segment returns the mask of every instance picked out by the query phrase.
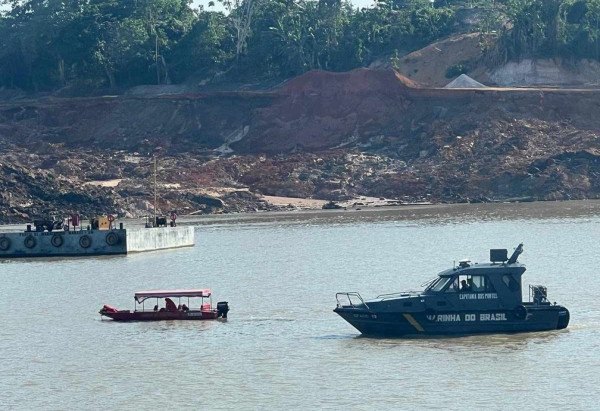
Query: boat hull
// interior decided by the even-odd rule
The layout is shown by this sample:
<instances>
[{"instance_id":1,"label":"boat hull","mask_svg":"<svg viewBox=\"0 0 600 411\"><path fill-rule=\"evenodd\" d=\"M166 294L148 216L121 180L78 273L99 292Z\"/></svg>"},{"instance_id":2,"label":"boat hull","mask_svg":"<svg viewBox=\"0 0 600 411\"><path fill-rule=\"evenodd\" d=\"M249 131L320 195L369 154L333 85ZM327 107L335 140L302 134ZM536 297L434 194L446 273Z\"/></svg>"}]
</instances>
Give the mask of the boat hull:
<instances>
[{"instance_id":1,"label":"boat hull","mask_svg":"<svg viewBox=\"0 0 600 411\"><path fill-rule=\"evenodd\" d=\"M569 313L567 309L561 306L542 306L538 307L528 307L524 317L513 311L501 310L486 312L477 311L449 312L379 312L363 308L339 307L333 310L364 335L371 336L393 337L416 336L453 336L479 334L532 332L561 329L567 327L569 320Z\"/></svg>"},{"instance_id":2,"label":"boat hull","mask_svg":"<svg viewBox=\"0 0 600 411\"><path fill-rule=\"evenodd\" d=\"M105 316L114 320L115 321L125 322L140 321L160 321L183 320L191 320L195 321L204 320L213 320L218 318L218 314L216 310L206 311L190 311L184 312L180 311L176 312L160 311L136 311L132 312L128 310L112 312L101 310L100 312L101 316Z\"/></svg>"}]
</instances>

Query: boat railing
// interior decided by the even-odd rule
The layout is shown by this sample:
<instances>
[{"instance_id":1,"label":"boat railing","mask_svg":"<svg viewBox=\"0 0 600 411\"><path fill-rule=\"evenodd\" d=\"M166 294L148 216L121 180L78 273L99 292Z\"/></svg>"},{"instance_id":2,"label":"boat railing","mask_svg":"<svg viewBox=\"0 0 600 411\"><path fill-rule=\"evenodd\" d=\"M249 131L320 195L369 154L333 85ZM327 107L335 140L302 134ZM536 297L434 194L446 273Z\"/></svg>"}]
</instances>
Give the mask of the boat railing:
<instances>
[{"instance_id":1,"label":"boat railing","mask_svg":"<svg viewBox=\"0 0 600 411\"><path fill-rule=\"evenodd\" d=\"M546 305L550 303L547 297L547 288L542 285L529 285L529 302L530 302L536 305Z\"/></svg>"},{"instance_id":2,"label":"boat railing","mask_svg":"<svg viewBox=\"0 0 600 411\"><path fill-rule=\"evenodd\" d=\"M414 295L418 293L417 291L403 291L399 292L389 293L379 295L375 298L383 300L401 297L410 297L408 296Z\"/></svg>"},{"instance_id":3,"label":"boat railing","mask_svg":"<svg viewBox=\"0 0 600 411\"><path fill-rule=\"evenodd\" d=\"M337 306L339 308L345 307L343 308L365 308L370 311L370 309L361 296L358 292L340 292L336 294ZM358 299L360 303L353 302L353 298ZM348 304L346 306L345 303L347 299ZM342 300L339 299L342 298Z\"/></svg>"}]
</instances>

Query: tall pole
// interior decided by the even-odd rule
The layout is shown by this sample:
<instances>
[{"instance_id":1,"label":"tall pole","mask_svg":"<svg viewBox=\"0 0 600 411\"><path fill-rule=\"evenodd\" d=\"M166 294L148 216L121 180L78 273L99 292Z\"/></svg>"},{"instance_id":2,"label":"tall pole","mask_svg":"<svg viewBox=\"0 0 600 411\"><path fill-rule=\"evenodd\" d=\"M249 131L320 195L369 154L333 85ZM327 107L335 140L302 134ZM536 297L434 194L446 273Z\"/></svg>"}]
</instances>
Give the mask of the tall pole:
<instances>
[{"instance_id":1,"label":"tall pole","mask_svg":"<svg viewBox=\"0 0 600 411\"><path fill-rule=\"evenodd\" d=\"M154 205L153 210L154 208L154 213L153 226L156 226L157 210L157 159L155 154L154 159Z\"/></svg>"}]
</instances>

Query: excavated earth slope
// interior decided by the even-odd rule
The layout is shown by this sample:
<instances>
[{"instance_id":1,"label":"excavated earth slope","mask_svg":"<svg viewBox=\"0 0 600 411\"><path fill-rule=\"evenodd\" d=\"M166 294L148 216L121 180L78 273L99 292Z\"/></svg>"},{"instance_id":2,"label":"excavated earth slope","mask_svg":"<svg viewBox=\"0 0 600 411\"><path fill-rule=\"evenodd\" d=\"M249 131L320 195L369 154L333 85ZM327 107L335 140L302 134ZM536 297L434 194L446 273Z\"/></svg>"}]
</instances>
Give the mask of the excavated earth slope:
<instances>
[{"instance_id":1,"label":"excavated earth slope","mask_svg":"<svg viewBox=\"0 0 600 411\"><path fill-rule=\"evenodd\" d=\"M600 90L514 89L425 89L391 70L360 69L345 73L309 72L268 92L220 92L142 97L123 96L92 98L19 100L0 103L0 189L0 219L25 219L57 209L139 215L151 210L152 155L159 155L160 209L176 209L183 213L272 209L258 195L305 197L340 200L366 195L412 201L490 201L514 198L541 199L599 198L600 192Z\"/></svg>"}]
</instances>

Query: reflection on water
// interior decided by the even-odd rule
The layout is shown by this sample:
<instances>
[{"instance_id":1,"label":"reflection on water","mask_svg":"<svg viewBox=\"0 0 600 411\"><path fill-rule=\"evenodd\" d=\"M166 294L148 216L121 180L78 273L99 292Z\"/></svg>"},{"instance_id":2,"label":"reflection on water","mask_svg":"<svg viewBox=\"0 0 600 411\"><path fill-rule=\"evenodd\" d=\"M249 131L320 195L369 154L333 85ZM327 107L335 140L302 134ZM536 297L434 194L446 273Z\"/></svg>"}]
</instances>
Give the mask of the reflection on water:
<instances>
[{"instance_id":1,"label":"reflection on water","mask_svg":"<svg viewBox=\"0 0 600 411\"><path fill-rule=\"evenodd\" d=\"M595 299L600 282L597 272L597 243L600 232L600 202L587 202L453 206L336 212L257 214L250 216L216 216L198 219L197 247L171 251L115 257L3 261L0 270L0 376L0 409L117 409L143 407L234 409L405 409L558 408L587 409L597 398L597 371L600 367L600 313ZM334 313L336 291L357 290L365 297L414 288L459 259L487 260L489 248L511 248L524 241L525 284L546 284L550 299L570 308L571 324L566 331L444 338L385 339L365 338ZM131 310L134 291L143 289L212 287L214 301L228 300L231 308L228 321L136 323L124 324L100 319L97 312L104 303Z\"/></svg>"},{"instance_id":2,"label":"reflection on water","mask_svg":"<svg viewBox=\"0 0 600 411\"><path fill-rule=\"evenodd\" d=\"M419 337L417 336L405 338L378 338L366 337L361 335L353 336L353 339L358 340L364 344L376 346L394 346L403 347L410 346L412 347L417 346L425 348L433 348L442 349L448 351L457 351L466 350L471 351L480 349L485 350L491 347L506 349L521 349L525 346L531 344L543 344L557 338L563 333L569 332L569 330L560 330L560 331L513 334L478 335L464 336L438 337Z\"/></svg>"},{"instance_id":3,"label":"reflection on water","mask_svg":"<svg viewBox=\"0 0 600 411\"><path fill-rule=\"evenodd\" d=\"M241 322L253 322L251 323L260 322L276 322L280 321L285 322L295 321L295 319L293 318L257 318L251 317L245 319L241 318L236 321Z\"/></svg>"}]
</instances>

